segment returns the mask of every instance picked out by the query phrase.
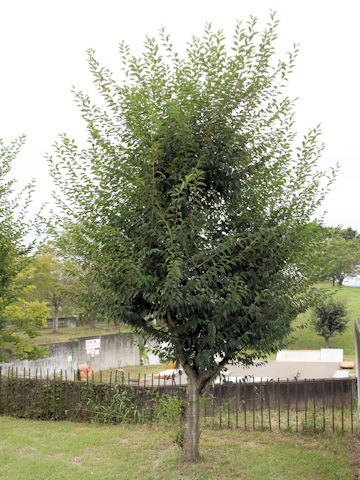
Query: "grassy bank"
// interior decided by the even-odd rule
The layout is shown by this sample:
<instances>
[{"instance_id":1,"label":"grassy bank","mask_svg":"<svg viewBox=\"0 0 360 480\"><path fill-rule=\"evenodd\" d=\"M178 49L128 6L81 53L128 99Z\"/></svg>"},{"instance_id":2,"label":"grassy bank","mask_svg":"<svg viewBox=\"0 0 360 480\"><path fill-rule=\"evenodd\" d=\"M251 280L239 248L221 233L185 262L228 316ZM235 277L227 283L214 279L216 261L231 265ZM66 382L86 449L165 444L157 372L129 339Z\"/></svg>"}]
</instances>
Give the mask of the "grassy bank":
<instances>
[{"instance_id":1,"label":"grassy bank","mask_svg":"<svg viewBox=\"0 0 360 480\"><path fill-rule=\"evenodd\" d=\"M147 378L147 385L151 385L151 375L162 371L166 369L166 364L156 364L154 365L144 365L122 366L121 368L124 372L124 382L127 383L129 376L134 381L137 379L144 380L145 374ZM104 371L95 373L94 377L95 381L99 381L108 382L110 379L110 372L112 372L112 379L114 382L116 373L116 369L109 369ZM122 374L118 372L118 381L121 382ZM158 382L158 380L155 381Z\"/></svg>"},{"instance_id":2,"label":"grassy bank","mask_svg":"<svg viewBox=\"0 0 360 480\"><path fill-rule=\"evenodd\" d=\"M130 480L166 480L189 479L224 480L235 479L258 480L291 480L304 479L349 480L354 478L350 464L354 459L351 452L359 452L359 440L341 437L305 436L264 432L214 431L203 430L201 437L201 459L197 464L187 465L182 463L179 449L172 440L173 435L166 427L134 426L101 426L93 424L75 424L68 422L42 422L0 417L0 479L23 480L87 480L91 478L105 480L125 479ZM355 472L358 467L354 465Z\"/></svg>"},{"instance_id":3,"label":"grassy bank","mask_svg":"<svg viewBox=\"0 0 360 480\"><path fill-rule=\"evenodd\" d=\"M123 324L119 325L109 325L102 325L95 328L88 326L87 325L75 328L61 328L55 333L52 328L39 329L39 335L31 340L31 343L36 344L58 343L62 342L66 342L74 338L77 338L91 336L98 336L119 333L130 332L131 330L129 326Z\"/></svg>"}]
</instances>

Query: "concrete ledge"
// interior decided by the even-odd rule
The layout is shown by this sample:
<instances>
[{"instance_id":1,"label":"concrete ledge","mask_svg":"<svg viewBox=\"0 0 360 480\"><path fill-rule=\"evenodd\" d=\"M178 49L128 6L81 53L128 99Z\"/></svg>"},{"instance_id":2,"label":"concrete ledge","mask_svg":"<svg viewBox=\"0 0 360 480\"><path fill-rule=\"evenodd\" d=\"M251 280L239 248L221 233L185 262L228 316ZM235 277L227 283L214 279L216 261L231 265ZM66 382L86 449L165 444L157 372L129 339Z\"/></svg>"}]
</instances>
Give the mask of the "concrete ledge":
<instances>
[{"instance_id":1,"label":"concrete ledge","mask_svg":"<svg viewBox=\"0 0 360 480\"><path fill-rule=\"evenodd\" d=\"M320 350L282 350L277 353L276 361L281 362L333 362L339 363L343 362L343 349L322 349Z\"/></svg>"}]
</instances>

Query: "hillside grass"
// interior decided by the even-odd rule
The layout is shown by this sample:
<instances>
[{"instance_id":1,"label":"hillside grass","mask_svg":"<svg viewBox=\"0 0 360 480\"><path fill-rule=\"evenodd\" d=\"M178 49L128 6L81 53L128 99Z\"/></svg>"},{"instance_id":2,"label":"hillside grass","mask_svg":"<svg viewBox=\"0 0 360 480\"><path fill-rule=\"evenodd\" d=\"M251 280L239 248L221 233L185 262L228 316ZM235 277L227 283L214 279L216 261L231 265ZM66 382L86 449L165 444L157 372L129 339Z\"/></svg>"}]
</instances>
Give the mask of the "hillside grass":
<instances>
[{"instance_id":1,"label":"hillside grass","mask_svg":"<svg viewBox=\"0 0 360 480\"><path fill-rule=\"evenodd\" d=\"M31 343L38 345L43 344L66 342L76 338L113 334L120 333L127 333L131 331L131 327L123 324L117 325L110 324L108 325L104 325L93 327L87 325L74 328L61 328L56 332L51 328L44 328L39 330L39 335L31 340Z\"/></svg>"},{"instance_id":2,"label":"hillside grass","mask_svg":"<svg viewBox=\"0 0 360 480\"><path fill-rule=\"evenodd\" d=\"M180 450L173 441L174 432L168 427L130 425L120 426L22 420L8 417L0 417L0 480L86 480L90 479L113 480L119 479L134 480L176 480L180 479L199 480L228 480L232 479L261 480L349 480L358 477L358 453L360 445L358 439L336 436L311 436L262 432L244 432L229 430L216 431L204 430L201 436L201 460L194 464L182 463Z\"/></svg>"},{"instance_id":3,"label":"hillside grass","mask_svg":"<svg viewBox=\"0 0 360 480\"><path fill-rule=\"evenodd\" d=\"M360 287L340 286L332 287L330 282L319 284L319 288L326 288L329 293L338 299L342 299L345 303L348 311L347 316L349 320L348 326L344 334L340 335L336 335L330 339L330 348L342 348L344 351L344 360L354 360L355 344L354 327L355 329L355 319L360 317ZM292 336L292 339L288 347L290 349L315 349L325 348L325 340L316 334L311 324L311 311L309 311L298 316L294 323L296 330Z\"/></svg>"}]
</instances>

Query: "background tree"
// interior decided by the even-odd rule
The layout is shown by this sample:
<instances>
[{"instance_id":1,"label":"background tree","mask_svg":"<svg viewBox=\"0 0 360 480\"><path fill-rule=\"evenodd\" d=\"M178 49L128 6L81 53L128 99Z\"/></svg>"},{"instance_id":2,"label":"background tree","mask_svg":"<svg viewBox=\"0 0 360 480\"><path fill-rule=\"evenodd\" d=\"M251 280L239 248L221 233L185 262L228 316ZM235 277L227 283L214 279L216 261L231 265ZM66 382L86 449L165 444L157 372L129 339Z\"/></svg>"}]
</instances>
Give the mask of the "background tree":
<instances>
[{"instance_id":1,"label":"background tree","mask_svg":"<svg viewBox=\"0 0 360 480\"><path fill-rule=\"evenodd\" d=\"M32 271L30 266L21 271L17 276L13 284L14 288L18 291L19 296L12 301L3 311L3 317L6 322L6 331L3 336L4 344L11 345L11 354L21 359L35 359L43 357L49 353L46 347L37 346L31 345L31 339L37 336L39 328L46 327L46 319L49 313L49 309L45 302L40 302L36 300L24 301L23 296L27 290L32 290L33 285L29 284L28 279ZM8 360L8 350L0 350L0 358L3 362ZM23 286L26 282L26 287Z\"/></svg>"},{"instance_id":2,"label":"background tree","mask_svg":"<svg viewBox=\"0 0 360 480\"><path fill-rule=\"evenodd\" d=\"M76 243L84 264L94 266L101 289L104 311L157 340L161 353L168 358L174 358L186 373L188 382L184 421L183 456L187 461L198 458L199 434L199 395L229 362L248 364L281 348L291 329L291 321L315 302L319 292L311 287L318 278L313 255L318 247L317 230L311 221L333 178L315 169L322 147L318 142L319 129L312 130L297 144L293 130L293 102L282 93L287 77L294 65L297 49L284 61L273 58L277 22L273 17L261 35L256 30L256 19L236 26L231 49L226 46L224 35L207 26L202 38L193 37L183 58L175 52L168 36L161 30L159 44L154 38L146 38L144 54L133 57L127 44L119 45L125 76L118 85L108 70L99 66L93 51L89 51L89 66L106 106L104 111L92 104L88 96L80 92L74 92L89 132L89 148L81 149L64 134L56 145L57 157L49 159L54 180L60 186L62 197L58 199L66 222L77 226Z\"/></svg>"},{"instance_id":3,"label":"background tree","mask_svg":"<svg viewBox=\"0 0 360 480\"><path fill-rule=\"evenodd\" d=\"M60 311L64 315L72 315L77 309L72 301L74 293L74 287L70 271L71 267L68 262L56 257L54 253L41 253L35 257L32 263L32 269L28 281L33 287L23 294L23 299L45 302L51 310L53 319L54 330L58 332L58 320Z\"/></svg>"},{"instance_id":4,"label":"background tree","mask_svg":"<svg viewBox=\"0 0 360 480\"><path fill-rule=\"evenodd\" d=\"M35 246L34 242L26 242L25 238L31 232L35 225L26 219L34 183L30 183L19 194L15 193L15 180L9 178L12 163L24 142L26 137L20 137L7 146L0 138L0 360L8 360L8 352L3 348L13 346L13 353L22 358L36 358L45 354L44 348L32 346L28 339L36 335L36 329L44 323L47 311L44 305L37 303L22 303L19 298L24 287L22 280L24 272L31 261L31 255ZM18 335L22 333L26 336Z\"/></svg>"},{"instance_id":5,"label":"background tree","mask_svg":"<svg viewBox=\"0 0 360 480\"><path fill-rule=\"evenodd\" d=\"M104 317L98 307L100 300L101 290L94 280L94 276L90 270L85 270L79 265L72 262L68 266L67 273L70 279L72 287L69 293L68 298L73 306L76 313L81 324L86 324L96 329L96 322L105 321Z\"/></svg>"},{"instance_id":6,"label":"background tree","mask_svg":"<svg viewBox=\"0 0 360 480\"><path fill-rule=\"evenodd\" d=\"M350 227L343 229L339 227L333 228L324 228L327 233L327 237L325 242L321 247L317 262L320 267L323 271L323 278L331 280L334 287L335 283L341 286L346 277L356 277L360 272L360 239L358 233Z\"/></svg>"},{"instance_id":7,"label":"background tree","mask_svg":"<svg viewBox=\"0 0 360 480\"><path fill-rule=\"evenodd\" d=\"M96 322L111 321L118 323L118 319L111 318L107 318L99 306L101 304L102 292L101 286L96 279L96 266L88 262L85 266L82 255L79 256L79 251L82 247L76 244L78 226L67 224L65 229L51 242L51 248L58 258L62 258L66 270L66 274L71 284L71 288L68 292L67 301L72 306L72 310L78 317L78 321L83 324L87 324L96 329Z\"/></svg>"},{"instance_id":8,"label":"background tree","mask_svg":"<svg viewBox=\"0 0 360 480\"><path fill-rule=\"evenodd\" d=\"M330 297L327 301L320 303L314 307L312 320L314 328L317 334L325 339L326 348L330 348L329 339L335 334L340 334L345 332L349 320L346 317L346 308L343 302Z\"/></svg>"}]
</instances>

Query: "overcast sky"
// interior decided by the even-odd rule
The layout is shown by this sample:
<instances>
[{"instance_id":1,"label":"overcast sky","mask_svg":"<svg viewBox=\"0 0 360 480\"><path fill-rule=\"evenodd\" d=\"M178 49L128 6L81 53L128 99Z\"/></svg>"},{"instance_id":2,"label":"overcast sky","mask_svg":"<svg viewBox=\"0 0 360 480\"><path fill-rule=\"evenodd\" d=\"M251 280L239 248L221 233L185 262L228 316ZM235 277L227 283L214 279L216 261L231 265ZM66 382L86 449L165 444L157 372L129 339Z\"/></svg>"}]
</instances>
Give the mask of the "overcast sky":
<instances>
[{"instance_id":1,"label":"overcast sky","mask_svg":"<svg viewBox=\"0 0 360 480\"><path fill-rule=\"evenodd\" d=\"M134 53L139 52L146 35L154 36L160 27L164 27L172 36L173 42L180 50L193 34L200 35L207 20L217 28L222 28L230 37L237 19L247 20L251 13L259 18L259 28L267 22L269 9L276 10L280 24L277 48L278 53L289 51L295 41L300 44L300 54L288 91L291 97L299 97L296 107L297 128L300 135L321 122L326 147L321 162L321 168L331 167L337 162L342 166L337 181L325 203L327 225L351 226L360 232L359 196L360 163L359 132L360 97L359 92L360 2L356 0L269 1L255 0L190 0L175 1L169 0L60 0L0 0L0 41L1 63L0 90L0 137L8 141L24 132L27 136L27 142L16 162L13 172L21 185L35 176L38 185L34 205L50 200L51 185L44 156L61 132L67 132L73 139L84 139L84 127L71 93L72 85L91 93L92 87L86 61L86 49L95 48L99 61L114 72L119 71L118 43L124 39L132 48Z\"/></svg>"}]
</instances>

